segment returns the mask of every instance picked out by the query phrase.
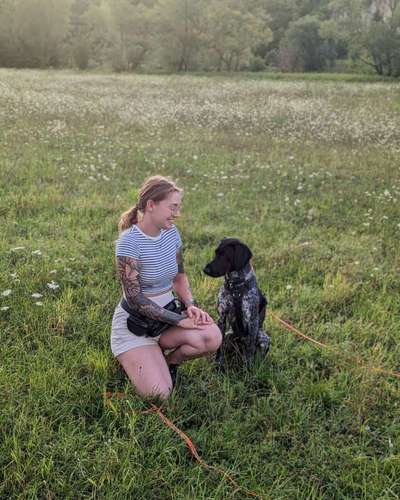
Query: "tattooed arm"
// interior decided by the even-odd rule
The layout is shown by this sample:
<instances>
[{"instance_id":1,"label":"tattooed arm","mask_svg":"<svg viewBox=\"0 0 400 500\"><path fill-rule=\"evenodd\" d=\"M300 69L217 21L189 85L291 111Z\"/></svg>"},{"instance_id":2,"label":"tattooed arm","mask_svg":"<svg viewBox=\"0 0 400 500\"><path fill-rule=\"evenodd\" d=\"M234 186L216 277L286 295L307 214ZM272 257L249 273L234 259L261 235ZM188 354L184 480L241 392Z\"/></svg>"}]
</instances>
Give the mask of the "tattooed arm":
<instances>
[{"instance_id":1,"label":"tattooed arm","mask_svg":"<svg viewBox=\"0 0 400 500\"><path fill-rule=\"evenodd\" d=\"M117 256L117 269L126 297L127 302L132 309L150 318L158 320L172 325L176 325L182 320L186 317L167 310L161 307L149 299L141 292L139 280L138 260L129 257Z\"/></svg>"},{"instance_id":2,"label":"tattooed arm","mask_svg":"<svg viewBox=\"0 0 400 500\"><path fill-rule=\"evenodd\" d=\"M173 282L173 287L180 299L184 302L186 306L194 304L193 295L189 283L187 276L184 269L184 262L182 248L179 248L176 255L178 267L178 272Z\"/></svg>"}]
</instances>

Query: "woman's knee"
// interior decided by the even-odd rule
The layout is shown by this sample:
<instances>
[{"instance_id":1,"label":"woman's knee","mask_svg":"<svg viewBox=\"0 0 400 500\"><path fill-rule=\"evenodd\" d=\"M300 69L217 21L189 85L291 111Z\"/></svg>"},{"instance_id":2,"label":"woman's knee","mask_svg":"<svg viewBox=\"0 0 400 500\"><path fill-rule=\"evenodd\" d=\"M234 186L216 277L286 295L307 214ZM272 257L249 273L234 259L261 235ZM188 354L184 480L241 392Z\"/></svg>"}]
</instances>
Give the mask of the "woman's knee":
<instances>
[{"instance_id":1,"label":"woman's knee","mask_svg":"<svg viewBox=\"0 0 400 500\"><path fill-rule=\"evenodd\" d=\"M172 391L172 382L170 374L163 355L158 347L156 349L152 346L133 349L119 356L118 359L136 390L139 394L145 397L157 396L163 399L167 399Z\"/></svg>"},{"instance_id":2,"label":"woman's knee","mask_svg":"<svg viewBox=\"0 0 400 500\"><path fill-rule=\"evenodd\" d=\"M214 352L220 347L222 340L222 336L221 332L219 328L216 324L211 324L205 331L204 341L205 343L205 348L207 352Z\"/></svg>"},{"instance_id":3,"label":"woman's knee","mask_svg":"<svg viewBox=\"0 0 400 500\"><path fill-rule=\"evenodd\" d=\"M157 387L155 387L153 391L146 393L141 394L146 397L157 397L163 400L164 400L168 399L172 392L172 382L171 385L157 385Z\"/></svg>"},{"instance_id":4,"label":"woman's knee","mask_svg":"<svg viewBox=\"0 0 400 500\"><path fill-rule=\"evenodd\" d=\"M172 386L172 381L159 380L153 384L148 382L143 383L143 381L131 380L137 392L142 396L146 398L152 398L157 397L165 401L171 395L173 387Z\"/></svg>"}]
</instances>

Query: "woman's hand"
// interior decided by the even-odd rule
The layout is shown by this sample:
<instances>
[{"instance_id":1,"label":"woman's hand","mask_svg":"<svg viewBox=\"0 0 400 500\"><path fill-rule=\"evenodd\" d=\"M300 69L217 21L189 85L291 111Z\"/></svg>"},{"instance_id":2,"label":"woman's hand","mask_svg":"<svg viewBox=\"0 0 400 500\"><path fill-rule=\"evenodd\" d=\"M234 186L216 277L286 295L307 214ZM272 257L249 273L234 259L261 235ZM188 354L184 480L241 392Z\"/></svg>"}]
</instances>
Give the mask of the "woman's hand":
<instances>
[{"instance_id":1,"label":"woman's hand","mask_svg":"<svg viewBox=\"0 0 400 500\"><path fill-rule=\"evenodd\" d=\"M202 329L206 328L206 324L199 324L195 322L194 318L186 317L186 318L182 320L177 323L177 326L186 329Z\"/></svg>"},{"instance_id":2,"label":"woman's hand","mask_svg":"<svg viewBox=\"0 0 400 500\"><path fill-rule=\"evenodd\" d=\"M195 324L200 325L208 325L214 323L213 319L206 312L199 308L193 305L189 305L186 310L186 311L188 318L190 318L194 320Z\"/></svg>"}]
</instances>

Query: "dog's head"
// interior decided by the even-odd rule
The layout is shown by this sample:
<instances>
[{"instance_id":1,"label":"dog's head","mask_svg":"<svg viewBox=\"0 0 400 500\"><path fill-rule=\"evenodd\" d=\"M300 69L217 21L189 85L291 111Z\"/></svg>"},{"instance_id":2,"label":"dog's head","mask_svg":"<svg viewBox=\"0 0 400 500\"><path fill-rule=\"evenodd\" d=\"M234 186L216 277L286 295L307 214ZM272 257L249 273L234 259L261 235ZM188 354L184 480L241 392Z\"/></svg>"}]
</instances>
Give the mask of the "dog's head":
<instances>
[{"instance_id":1,"label":"dog's head","mask_svg":"<svg viewBox=\"0 0 400 500\"><path fill-rule=\"evenodd\" d=\"M243 269L252 257L252 254L249 247L236 238L224 238L219 244L215 252L215 258L204 267L203 272L212 277L220 277L232 271L239 271Z\"/></svg>"}]
</instances>

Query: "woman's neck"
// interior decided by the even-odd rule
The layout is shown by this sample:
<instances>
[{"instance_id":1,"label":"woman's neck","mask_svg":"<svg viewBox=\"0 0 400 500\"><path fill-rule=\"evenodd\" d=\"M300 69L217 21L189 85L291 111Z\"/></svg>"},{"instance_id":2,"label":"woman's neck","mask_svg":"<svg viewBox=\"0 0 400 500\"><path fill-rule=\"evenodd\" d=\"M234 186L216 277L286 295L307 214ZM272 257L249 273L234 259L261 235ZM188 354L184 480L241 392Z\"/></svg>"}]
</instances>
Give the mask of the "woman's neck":
<instances>
[{"instance_id":1,"label":"woman's neck","mask_svg":"<svg viewBox=\"0 0 400 500\"><path fill-rule=\"evenodd\" d=\"M149 236L154 237L159 236L160 232L161 232L159 228L153 223L150 221L144 218L140 221L136 225L141 231Z\"/></svg>"}]
</instances>

